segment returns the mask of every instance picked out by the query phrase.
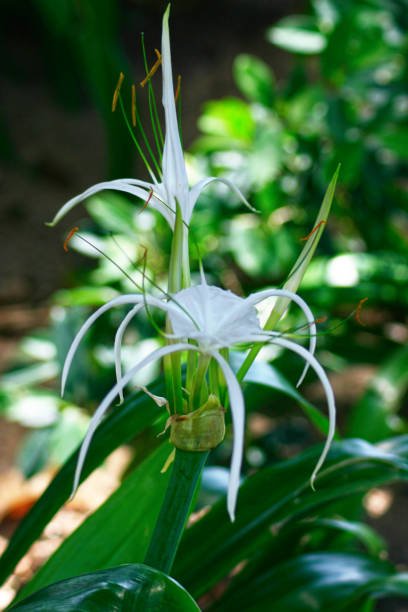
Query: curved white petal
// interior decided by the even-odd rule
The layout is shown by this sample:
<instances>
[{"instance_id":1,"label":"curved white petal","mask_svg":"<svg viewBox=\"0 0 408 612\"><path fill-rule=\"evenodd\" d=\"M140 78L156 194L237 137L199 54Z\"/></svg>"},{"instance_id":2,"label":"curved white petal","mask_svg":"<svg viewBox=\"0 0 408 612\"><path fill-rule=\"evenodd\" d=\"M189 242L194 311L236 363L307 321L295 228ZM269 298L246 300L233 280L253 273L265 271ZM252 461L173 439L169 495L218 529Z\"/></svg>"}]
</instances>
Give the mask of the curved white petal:
<instances>
[{"instance_id":1,"label":"curved white petal","mask_svg":"<svg viewBox=\"0 0 408 612\"><path fill-rule=\"evenodd\" d=\"M288 349L296 353L304 359L313 369L320 380L324 389L328 406L329 418L329 429L324 447L316 466L313 471L311 478L311 485L314 489L314 482L318 472L325 460L331 445L335 433L336 411L334 395L330 382L324 370L316 358L312 355L303 347L293 342L283 338L274 338L271 342Z\"/></svg>"},{"instance_id":2,"label":"curved white petal","mask_svg":"<svg viewBox=\"0 0 408 612\"><path fill-rule=\"evenodd\" d=\"M81 446L75 472L73 488L71 495L72 498L79 484L84 463L88 450L94 434L103 417L113 401L118 394L128 383L135 374L141 369L150 363L167 355L175 352L187 350L193 350L197 351L197 348L191 345L183 343L163 347L154 351L129 370L123 377L109 392L105 397L96 410L91 420L86 434Z\"/></svg>"},{"instance_id":3,"label":"curved white petal","mask_svg":"<svg viewBox=\"0 0 408 612\"><path fill-rule=\"evenodd\" d=\"M154 185L143 181L137 181L137 185L131 185L125 181L128 179L117 179L110 181L105 181L92 186L80 194L72 198L63 205L57 213L52 221L47 225L51 226L55 225L79 203L80 203L91 196L103 190L113 190L125 192L140 198L145 201L149 194L150 190L154 188Z\"/></svg>"},{"instance_id":4,"label":"curved white petal","mask_svg":"<svg viewBox=\"0 0 408 612\"><path fill-rule=\"evenodd\" d=\"M210 184L217 181L222 183L229 187L248 208L253 212L259 212L254 208L252 207L240 190L233 182L228 179L221 177L206 177L198 182L191 188L189 196L188 215L188 219L184 219L188 222L190 221L193 210L196 203L203 190Z\"/></svg>"},{"instance_id":5,"label":"curved white petal","mask_svg":"<svg viewBox=\"0 0 408 612\"><path fill-rule=\"evenodd\" d=\"M314 354L316 346L316 335L317 333L315 321L313 314L306 302L295 293L284 289L272 289L270 290L264 290L250 295L246 300L249 304L254 305L270 297L283 297L296 303L302 310L308 322L309 334L309 350L312 355ZM309 368L307 363L298 381L296 386L299 387L303 381Z\"/></svg>"},{"instance_id":6,"label":"curved white petal","mask_svg":"<svg viewBox=\"0 0 408 612\"><path fill-rule=\"evenodd\" d=\"M122 377L121 356L121 348L122 344L123 336L129 324L139 311L144 307L144 303L142 304L138 304L131 309L127 314L119 326L115 334L114 349L115 369L117 382L119 382ZM123 387L119 393L120 403L124 402Z\"/></svg>"},{"instance_id":7,"label":"curved white petal","mask_svg":"<svg viewBox=\"0 0 408 612\"><path fill-rule=\"evenodd\" d=\"M244 440L244 426L245 418L244 401L242 392L236 376L227 362L218 352L214 351L210 353L218 363L224 375L228 390L230 402L233 426L233 447L230 472L227 500L227 506L231 521L234 522L237 497L240 481L240 474L242 461Z\"/></svg>"},{"instance_id":8,"label":"curved white petal","mask_svg":"<svg viewBox=\"0 0 408 612\"><path fill-rule=\"evenodd\" d=\"M139 304L147 302L150 305L158 307L167 312L172 310L172 305L153 297L134 294L129 294L114 298L101 307L90 316L80 328L73 341L66 356L63 368L61 380L61 395L64 394L65 387L71 364L80 343L86 332L100 316L111 308L122 305L129 304Z\"/></svg>"},{"instance_id":9,"label":"curved white petal","mask_svg":"<svg viewBox=\"0 0 408 612\"><path fill-rule=\"evenodd\" d=\"M162 62L163 94L162 101L164 109L165 119L165 139L163 151L162 167L163 171L163 183L167 191L167 195L166 202L173 208L175 204L174 198L176 198L181 208L183 220L188 221L185 217L188 205L188 195L189 191L188 180L179 132L174 94L171 59L169 28L169 20L170 4L169 4L163 18L162 41Z\"/></svg>"},{"instance_id":10,"label":"curved white petal","mask_svg":"<svg viewBox=\"0 0 408 612\"><path fill-rule=\"evenodd\" d=\"M154 186L154 195L149 201L148 207L154 208L161 213L166 220L170 226L172 230L174 230L175 222L176 206L173 197L169 201L167 190L163 183L159 183Z\"/></svg>"}]
</instances>

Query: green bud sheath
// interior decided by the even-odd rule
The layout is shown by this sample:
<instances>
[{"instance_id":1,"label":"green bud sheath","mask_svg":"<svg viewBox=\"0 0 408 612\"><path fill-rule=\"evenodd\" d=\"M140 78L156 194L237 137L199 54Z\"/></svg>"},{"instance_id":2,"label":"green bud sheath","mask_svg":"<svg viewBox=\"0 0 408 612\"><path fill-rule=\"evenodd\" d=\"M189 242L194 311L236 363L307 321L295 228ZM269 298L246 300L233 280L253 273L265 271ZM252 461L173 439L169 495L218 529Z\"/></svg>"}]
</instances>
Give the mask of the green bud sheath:
<instances>
[{"instance_id":1,"label":"green bud sheath","mask_svg":"<svg viewBox=\"0 0 408 612\"><path fill-rule=\"evenodd\" d=\"M214 395L210 395L206 403L198 409L187 414L176 414L171 419L170 441L178 449L189 451L207 451L213 449L221 443L225 435L225 410L220 404L218 398Z\"/></svg>"}]
</instances>

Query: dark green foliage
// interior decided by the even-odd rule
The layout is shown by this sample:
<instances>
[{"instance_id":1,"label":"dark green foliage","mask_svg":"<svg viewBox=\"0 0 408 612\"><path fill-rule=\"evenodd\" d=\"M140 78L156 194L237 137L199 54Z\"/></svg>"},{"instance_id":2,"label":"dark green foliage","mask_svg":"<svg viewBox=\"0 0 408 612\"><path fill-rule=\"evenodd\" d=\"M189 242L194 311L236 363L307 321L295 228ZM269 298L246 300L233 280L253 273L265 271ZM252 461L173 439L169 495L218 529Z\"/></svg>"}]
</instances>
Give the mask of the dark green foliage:
<instances>
[{"instance_id":1,"label":"dark green foliage","mask_svg":"<svg viewBox=\"0 0 408 612\"><path fill-rule=\"evenodd\" d=\"M11 608L17 612L46 612L52 610L64 612L96 612L103 609L112 611L141 610L154 610L158 612L192 612L200 609L185 590L171 578L162 573L143 564L126 565L81 576L60 582L40 591Z\"/></svg>"}]
</instances>

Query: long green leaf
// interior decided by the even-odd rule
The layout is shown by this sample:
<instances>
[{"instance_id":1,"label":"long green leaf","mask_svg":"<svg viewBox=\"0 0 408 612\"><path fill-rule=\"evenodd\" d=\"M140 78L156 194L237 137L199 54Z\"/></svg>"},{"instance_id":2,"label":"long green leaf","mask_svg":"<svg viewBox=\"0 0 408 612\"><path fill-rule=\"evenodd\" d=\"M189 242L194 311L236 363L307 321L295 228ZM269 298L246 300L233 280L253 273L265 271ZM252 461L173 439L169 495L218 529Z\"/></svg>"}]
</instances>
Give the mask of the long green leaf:
<instances>
[{"instance_id":1,"label":"long green leaf","mask_svg":"<svg viewBox=\"0 0 408 612\"><path fill-rule=\"evenodd\" d=\"M114 409L97 430L94 436L81 477L81 482L97 467L102 463L109 454L119 446L128 442L136 435L150 426L156 421L164 416L163 410L158 408L146 395L138 393L129 397L121 407ZM78 454L77 450L64 465L41 497L18 526L12 537L6 550L0 560L0 582L4 581L34 541L38 538L45 527L51 519L68 498L71 492ZM159 395L163 395L163 388L160 384L152 388L152 392Z\"/></svg>"},{"instance_id":2,"label":"long green leaf","mask_svg":"<svg viewBox=\"0 0 408 612\"><path fill-rule=\"evenodd\" d=\"M319 242L329 215L335 193L336 186L340 170L340 164L336 170L327 188L320 208L314 224L315 231L312 231L301 252L297 260L292 268L284 285L285 290L296 292L299 287L309 264L315 252ZM288 303L283 297L277 301L273 312L280 312L280 317L286 308Z\"/></svg>"},{"instance_id":3,"label":"long green leaf","mask_svg":"<svg viewBox=\"0 0 408 612\"><path fill-rule=\"evenodd\" d=\"M321 451L320 447L311 449L290 460L259 472L244 483L239 492L236 523L230 524L225 509L225 500L221 499L206 515L186 532L176 559L175 575L197 597L213 586L239 563L255 554L263 540L270 537L270 529L275 530L296 519L310 517L320 508L327 508L334 502L342 501L348 496L364 492L373 487L400 479L408 480L408 435L377 446L372 445L361 440L345 440L334 444L324 467L317 479L315 492L310 488L309 477Z\"/></svg>"},{"instance_id":4,"label":"long green leaf","mask_svg":"<svg viewBox=\"0 0 408 612\"><path fill-rule=\"evenodd\" d=\"M329 609L335 612L346 610L359 610L370 595L381 596L383 590L387 592L387 581L395 576L393 566L388 562L356 554L324 552L304 555L270 569L255 577L253 581L239 589L230 589L212 609L227 612L239 609L256 612L271 610L275 612L304 612ZM406 591L406 576L404 590L400 584L399 593Z\"/></svg>"},{"instance_id":5,"label":"long green leaf","mask_svg":"<svg viewBox=\"0 0 408 612\"><path fill-rule=\"evenodd\" d=\"M324 518L318 519L312 523L313 528L320 528L329 533L332 538L333 532L337 532L340 534L351 536L364 546L370 555L379 557L386 549L386 546L384 541L370 526L360 522L339 519Z\"/></svg>"},{"instance_id":6,"label":"long green leaf","mask_svg":"<svg viewBox=\"0 0 408 612\"><path fill-rule=\"evenodd\" d=\"M18 599L24 597L52 583L86 573L124 563L141 563L144 559L163 499L170 471L165 474L159 473L172 448L168 443L162 445L135 469L124 481L117 491L68 538L24 588Z\"/></svg>"},{"instance_id":7,"label":"long green leaf","mask_svg":"<svg viewBox=\"0 0 408 612\"><path fill-rule=\"evenodd\" d=\"M163 612L199 612L198 606L184 588L166 574L142 564L128 564L106 570L84 575L59 582L37 592L12 608L15 612L80 612L97 612L103 610L109 610L117 612L128 612L132 610L141 610Z\"/></svg>"},{"instance_id":8,"label":"long green leaf","mask_svg":"<svg viewBox=\"0 0 408 612\"><path fill-rule=\"evenodd\" d=\"M296 293L298 289L319 242L329 215L335 192L338 177L340 170L340 164L336 170L326 190L322 203L315 221L314 228L308 238L299 256L291 270L283 288ZM274 307L265 325L265 329L270 330L274 328L286 310L290 302L287 298L282 297L277 299ZM238 378L242 380L256 357L260 350L260 346L255 346L249 352L238 373Z\"/></svg>"},{"instance_id":9,"label":"long green leaf","mask_svg":"<svg viewBox=\"0 0 408 612\"><path fill-rule=\"evenodd\" d=\"M294 521L275 531L273 537L267 537L253 558L245 564L244 569L235 575L228 587L229 591L239 590L243 584L247 585L256 579L261 574L269 571L271 567L276 567L293 559L302 554L320 553L321 551L330 552L361 553L361 544L369 556L380 559L386 550L385 544L375 531L363 523L353 522L344 520L312 517L305 520Z\"/></svg>"}]
</instances>

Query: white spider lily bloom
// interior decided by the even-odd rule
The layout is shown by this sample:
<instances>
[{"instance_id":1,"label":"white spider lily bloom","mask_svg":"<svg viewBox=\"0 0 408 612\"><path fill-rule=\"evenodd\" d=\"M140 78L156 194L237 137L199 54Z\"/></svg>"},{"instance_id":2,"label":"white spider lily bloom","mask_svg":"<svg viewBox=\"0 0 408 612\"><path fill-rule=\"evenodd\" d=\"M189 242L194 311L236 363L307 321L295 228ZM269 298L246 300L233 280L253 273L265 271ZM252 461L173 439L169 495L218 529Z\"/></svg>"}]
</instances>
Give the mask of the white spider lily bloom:
<instances>
[{"instance_id":1,"label":"white spider lily bloom","mask_svg":"<svg viewBox=\"0 0 408 612\"><path fill-rule=\"evenodd\" d=\"M62 219L76 204L101 191L109 189L128 193L148 203L149 207L159 211L173 229L175 224L176 202L180 208L182 219L186 227L189 225L194 207L202 191L212 182L218 181L223 183L233 190L240 200L252 210L254 210L247 201L239 189L229 179L218 177L208 177L201 180L190 188L189 186L186 168L179 132L174 94L168 21L170 9L170 4L163 17L162 40L162 70L163 92L162 101L164 109L165 125L165 133L162 164L162 181L158 180L150 169L151 182L129 178L119 179L98 183L68 201L59 211L49 225L54 225Z\"/></svg>"},{"instance_id":2,"label":"white spider lily bloom","mask_svg":"<svg viewBox=\"0 0 408 612\"><path fill-rule=\"evenodd\" d=\"M80 451L74 482L74 492L78 485L85 458L95 430L117 395L122 397L123 389L140 370L150 363L172 353L187 351L193 351L210 356L218 363L226 382L231 410L234 435L227 503L230 519L234 521L237 495L239 486L244 440L244 400L237 377L224 357L220 354L220 350L242 344L273 343L297 354L315 371L325 390L329 414L329 430L323 450L311 477L312 484L328 452L335 430L335 403L332 389L326 374L314 355L316 329L312 313L304 301L297 295L285 290L271 289L252 294L247 298L238 297L229 291L207 285L204 278L200 285L181 290L167 302L154 297L139 295L125 295L114 299L98 309L82 326L72 344L65 361L62 378L63 390L71 363L78 346L84 335L98 317L112 307L125 304L134 304L118 329L115 340L117 382L101 403L94 414ZM171 336L174 343L154 351L122 376L120 366L120 347L125 329L130 321L146 304L161 309L167 313L173 332ZM260 325L255 305L265 299L272 296L283 297L295 302L305 314L310 332L309 350L275 332L264 331Z\"/></svg>"}]
</instances>

